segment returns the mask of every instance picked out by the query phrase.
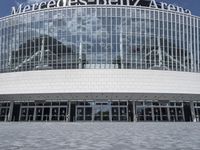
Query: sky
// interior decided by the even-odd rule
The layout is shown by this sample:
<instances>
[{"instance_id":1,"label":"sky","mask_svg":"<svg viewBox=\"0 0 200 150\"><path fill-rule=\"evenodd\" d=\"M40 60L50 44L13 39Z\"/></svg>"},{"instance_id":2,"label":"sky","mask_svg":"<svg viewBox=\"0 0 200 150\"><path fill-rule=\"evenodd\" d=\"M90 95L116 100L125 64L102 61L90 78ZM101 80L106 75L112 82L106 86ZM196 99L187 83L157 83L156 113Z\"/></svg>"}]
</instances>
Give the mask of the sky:
<instances>
[{"instance_id":1,"label":"sky","mask_svg":"<svg viewBox=\"0 0 200 150\"><path fill-rule=\"evenodd\" d=\"M155 0L159 2L160 1L165 2L169 4L174 4L190 10L191 10L192 14L195 15L200 16L200 0ZM43 0L0 0L0 17L6 16L11 14L11 10L12 6L17 6L17 4L24 3L31 3L29 4L40 1L45 1Z\"/></svg>"}]
</instances>

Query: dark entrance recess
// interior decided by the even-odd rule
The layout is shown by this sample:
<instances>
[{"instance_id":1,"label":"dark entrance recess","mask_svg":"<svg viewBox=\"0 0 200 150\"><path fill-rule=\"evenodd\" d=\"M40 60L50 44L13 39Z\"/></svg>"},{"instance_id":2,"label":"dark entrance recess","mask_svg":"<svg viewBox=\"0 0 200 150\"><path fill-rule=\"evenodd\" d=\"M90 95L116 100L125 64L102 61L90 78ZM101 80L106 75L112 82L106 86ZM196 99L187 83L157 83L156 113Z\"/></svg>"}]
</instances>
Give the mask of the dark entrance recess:
<instances>
[{"instance_id":1,"label":"dark entrance recess","mask_svg":"<svg viewBox=\"0 0 200 150\"><path fill-rule=\"evenodd\" d=\"M183 105L184 105L184 109L185 121L187 122L192 121L192 117L191 112L190 102L184 102Z\"/></svg>"},{"instance_id":2,"label":"dark entrance recess","mask_svg":"<svg viewBox=\"0 0 200 150\"><path fill-rule=\"evenodd\" d=\"M20 108L20 104L19 103L15 103L13 108L12 121L19 121L19 116Z\"/></svg>"}]
</instances>

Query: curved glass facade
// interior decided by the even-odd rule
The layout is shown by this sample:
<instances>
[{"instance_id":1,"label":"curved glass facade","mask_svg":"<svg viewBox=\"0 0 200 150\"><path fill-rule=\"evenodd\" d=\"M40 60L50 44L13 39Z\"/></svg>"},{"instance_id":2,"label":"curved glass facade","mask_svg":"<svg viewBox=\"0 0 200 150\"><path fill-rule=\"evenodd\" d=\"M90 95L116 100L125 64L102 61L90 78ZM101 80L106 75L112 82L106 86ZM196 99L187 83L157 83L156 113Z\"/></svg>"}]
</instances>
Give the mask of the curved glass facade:
<instances>
[{"instance_id":1,"label":"curved glass facade","mask_svg":"<svg viewBox=\"0 0 200 150\"><path fill-rule=\"evenodd\" d=\"M192 72L200 72L200 18L194 16L176 12L142 7L112 6L100 6L78 6L58 8L31 12L4 18L0 20L0 72L11 72L50 69L141 69L166 70Z\"/></svg>"}]
</instances>

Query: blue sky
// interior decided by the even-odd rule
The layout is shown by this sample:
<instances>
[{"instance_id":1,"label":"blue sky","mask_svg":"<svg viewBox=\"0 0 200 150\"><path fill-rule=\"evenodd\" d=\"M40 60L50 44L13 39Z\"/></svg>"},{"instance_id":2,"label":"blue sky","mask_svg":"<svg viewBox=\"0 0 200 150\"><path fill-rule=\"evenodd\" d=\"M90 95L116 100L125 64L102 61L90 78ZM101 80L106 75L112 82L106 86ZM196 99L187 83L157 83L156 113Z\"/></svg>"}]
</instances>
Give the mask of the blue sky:
<instances>
[{"instance_id":1,"label":"blue sky","mask_svg":"<svg viewBox=\"0 0 200 150\"><path fill-rule=\"evenodd\" d=\"M200 16L200 0L158 0L156 1L160 1L168 3L175 4L184 8L190 9L192 12L192 14ZM9 15L11 11L11 7L17 5L17 3L21 3L25 2L27 3L31 3L35 1L43 1L41 0L0 0L0 17L4 16Z\"/></svg>"}]
</instances>

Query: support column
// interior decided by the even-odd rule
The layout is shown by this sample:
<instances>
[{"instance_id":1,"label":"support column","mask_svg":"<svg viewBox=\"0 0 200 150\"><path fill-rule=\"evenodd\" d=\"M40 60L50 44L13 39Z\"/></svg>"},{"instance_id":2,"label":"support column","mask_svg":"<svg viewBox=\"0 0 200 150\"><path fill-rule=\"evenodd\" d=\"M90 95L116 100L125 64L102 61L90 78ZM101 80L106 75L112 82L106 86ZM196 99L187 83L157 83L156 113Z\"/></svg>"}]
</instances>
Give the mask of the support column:
<instances>
[{"instance_id":1,"label":"support column","mask_svg":"<svg viewBox=\"0 0 200 150\"><path fill-rule=\"evenodd\" d=\"M169 123L171 121L170 118L171 118L170 114L170 110L169 107L170 107L168 102L167 106L167 110L168 118Z\"/></svg>"},{"instance_id":2,"label":"support column","mask_svg":"<svg viewBox=\"0 0 200 150\"><path fill-rule=\"evenodd\" d=\"M8 121L12 121L12 117L14 105L14 101L11 101L10 104L9 112L8 117Z\"/></svg>"},{"instance_id":3,"label":"support column","mask_svg":"<svg viewBox=\"0 0 200 150\"><path fill-rule=\"evenodd\" d=\"M58 113L58 121L60 121L60 106L59 104Z\"/></svg>"},{"instance_id":4,"label":"support column","mask_svg":"<svg viewBox=\"0 0 200 150\"><path fill-rule=\"evenodd\" d=\"M190 102L191 112L192 122L196 122L195 112L194 107L194 102L192 101Z\"/></svg>"},{"instance_id":5,"label":"support column","mask_svg":"<svg viewBox=\"0 0 200 150\"><path fill-rule=\"evenodd\" d=\"M109 110L109 114L110 122L112 122L112 107L111 103L113 102L109 101L108 102Z\"/></svg>"},{"instance_id":6,"label":"support column","mask_svg":"<svg viewBox=\"0 0 200 150\"><path fill-rule=\"evenodd\" d=\"M22 108L24 107L21 107L22 106L20 102L20 107L20 108L18 121L22 121L21 120Z\"/></svg>"},{"instance_id":7,"label":"support column","mask_svg":"<svg viewBox=\"0 0 200 150\"><path fill-rule=\"evenodd\" d=\"M92 122L94 122L94 113L95 109L94 111L95 107L94 109L94 102L92 105Z\"/></svg>"},{"instance_id":8,"label":"support column","mask_svg":"<svg viewBox=\"0 0 200 150\"><path fill-rule=\"evenodd\" d=\"M152 120L154 123L155 120L154 109L153 105L151 108L152 114Z\"/></svg>"},{"instance_id":9,"label":"support column","mask_svg":"<svg viewBox=\"0 0 200 150\"><path fill-rule=\"evenodd\" d=\"M44 121L44 107L41 107L42 111L41 121Z\"/></svg>"},{"instance_id":10,"label":"support column","mask_svg":"<svg viewBox=\"0 0 200 150\"><path fill-rule=\"evenodd\" d=\"M183 120L185 123L185 114L183 104L182 105L182 112Z\"/></svg>"},{"instance_id":11,"label":"support column","mask_svg":"<svg viewBox=\"0 0 200 150\"><path fill-rule=\"evenodd\" d=\"M135 101L133 99L132 103L133 107L132 105L133 109L133 122L137 122L136 109L135 105Z\"/></svg>"},{"instance_id":12,"label":"support column","mask_svg":"<svg viewBox=\"0 0 200 150\"><path fill-rule=\"evenodd\" d=\"M35 105L34 110L33 121L37 120L36 119L36 107Z\"/></svg>"},{"instance_id":13,"label":"support column","mask_svg":"<svg viewBox=\"0 0 200 150\"><path fill-rule=\"evenodd\" d=\"M68 118L67 116L67 121L70 122L71 110L71 101L69 101L68 105L69 103L68 110L68 116L67 114Z\"/></svg>"}]
</instances>

